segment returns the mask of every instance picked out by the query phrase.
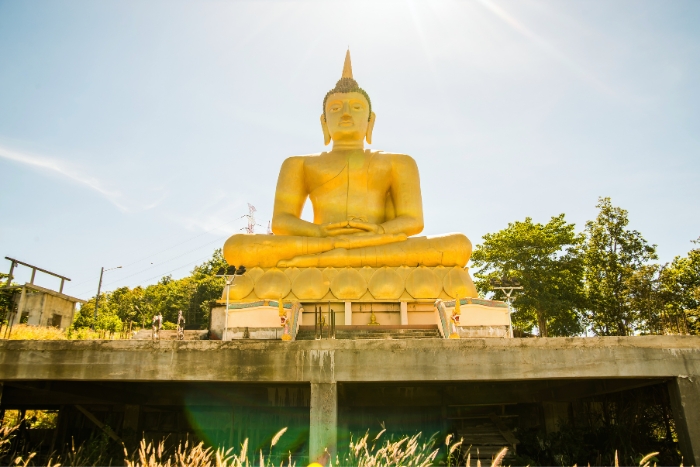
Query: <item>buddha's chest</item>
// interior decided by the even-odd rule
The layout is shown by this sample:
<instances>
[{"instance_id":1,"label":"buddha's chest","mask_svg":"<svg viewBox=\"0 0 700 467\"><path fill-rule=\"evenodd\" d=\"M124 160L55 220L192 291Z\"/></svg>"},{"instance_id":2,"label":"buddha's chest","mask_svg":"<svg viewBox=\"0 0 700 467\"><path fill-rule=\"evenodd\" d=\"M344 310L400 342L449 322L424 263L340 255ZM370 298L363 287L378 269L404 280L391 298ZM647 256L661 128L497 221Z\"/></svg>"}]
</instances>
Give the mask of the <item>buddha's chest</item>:
<instances>
[{"instance_id":1,"label":"buddha's chest","mask_svg":"<svg viewBox=\"0 0 700 467\"><path fill-rule=\"evenodd\" d=\"M391 166L384 160L373 153L357 151L357 153L345 155L337 155L329 154L320 156L305 166L305 181L309 194L312 198L320 196L341 197L349 200L368 201L368 197L379 197L383 198L391 185Z\"/></svg>"}]
</instances>

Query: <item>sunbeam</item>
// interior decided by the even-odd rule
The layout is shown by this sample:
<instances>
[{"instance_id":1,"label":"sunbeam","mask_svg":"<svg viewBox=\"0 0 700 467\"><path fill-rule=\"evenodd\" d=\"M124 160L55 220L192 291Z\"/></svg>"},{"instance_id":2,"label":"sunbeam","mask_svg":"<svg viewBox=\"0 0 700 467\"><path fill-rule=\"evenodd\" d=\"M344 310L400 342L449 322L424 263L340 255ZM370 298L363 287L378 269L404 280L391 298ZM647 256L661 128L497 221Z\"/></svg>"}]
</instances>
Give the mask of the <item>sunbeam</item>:
<instances>
[{"instance_id":1,"label":"sunbeam","mask_svg":"<svg viewBox=\"0 0 700 467\"><path fill-rule=\"evenodd\" d=\"M577 75L601 92L614 96L615 92L608 86L578 63L542 37L534 32L519 21L500 6L495 4L492 0L478 0L479 3L505 23L534 43L550 56L560 62Z\"/></svg>"}]
</instances>

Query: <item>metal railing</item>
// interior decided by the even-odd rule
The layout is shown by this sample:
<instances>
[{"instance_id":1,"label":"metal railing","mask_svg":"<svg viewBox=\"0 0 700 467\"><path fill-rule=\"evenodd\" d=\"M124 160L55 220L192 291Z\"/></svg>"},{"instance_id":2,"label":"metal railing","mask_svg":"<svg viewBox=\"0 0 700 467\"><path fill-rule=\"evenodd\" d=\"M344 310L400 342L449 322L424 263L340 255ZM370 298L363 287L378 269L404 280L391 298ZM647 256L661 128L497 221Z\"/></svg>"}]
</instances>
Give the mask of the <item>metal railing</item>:
<instances>
[{"instance_id":1,"label":"metal railing","mask_svg":"<svg viewBox=\"0 0 700 467\"><path fill-rule=\"evenodd\" d=\"M322 309L322 306L318 305L314 307L314 320L315 324L314 329L314 337L316 341L325 338L330 339L336 339L336 312L331 307L329 301L328 310L324 313ZM326 332L326 336L324 337L324 329ZM328 319L326 322L326 316Z\"/></svg>"}]
</instances>

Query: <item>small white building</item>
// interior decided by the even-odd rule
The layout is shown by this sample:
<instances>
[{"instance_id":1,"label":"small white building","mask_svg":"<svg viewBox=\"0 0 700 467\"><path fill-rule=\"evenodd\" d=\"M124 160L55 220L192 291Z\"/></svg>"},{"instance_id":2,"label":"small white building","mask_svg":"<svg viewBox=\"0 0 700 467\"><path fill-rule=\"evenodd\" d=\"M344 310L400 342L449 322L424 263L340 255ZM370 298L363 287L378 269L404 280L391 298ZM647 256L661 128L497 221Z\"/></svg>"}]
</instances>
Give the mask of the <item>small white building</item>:
<instances>
[{"instance_id":1,"label":"small white building","mask_svg":"<svg viewBox=\"0 0 700 467\"><path fill-rule=\"evenodd\" d=\"M9 328L16 324L25 324L37 326L52 326L63 330L69 328L73 321L77 303L85 303L85 301L62 293L65 281L71 281L68 278L20 261L12 258L6 257L11 263L7 284L0 289L13 292L13 305L8 317ZM61 279L59 292L35 285L34 281L37 270ZM22 265L32 269L31 281L22 285L10 286L16 265Z\"/></svg>"},{"instance_id":2,"label":"small white building","mask_svg":"<svg viewBox=\"0 0 700 467\"><path fill-rule=\"evenodd\" d=\"M16 290L13 299L16 312L12 317L13 321L12 325L23 323L28 325L56 327L63 330L71 326L74 318L77 303L85 303L85 301L74 297L29 283L20 286L8 287Z\"/></svg>"}]
</instances>

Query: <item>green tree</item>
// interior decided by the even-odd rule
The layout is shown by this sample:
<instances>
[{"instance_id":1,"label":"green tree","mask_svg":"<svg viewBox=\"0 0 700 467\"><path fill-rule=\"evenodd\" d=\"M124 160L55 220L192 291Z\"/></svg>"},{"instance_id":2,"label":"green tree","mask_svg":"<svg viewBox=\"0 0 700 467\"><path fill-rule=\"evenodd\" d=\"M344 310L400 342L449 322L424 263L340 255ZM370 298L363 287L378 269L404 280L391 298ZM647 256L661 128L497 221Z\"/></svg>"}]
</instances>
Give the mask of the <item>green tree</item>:
<instances>
[{"instance_id":1,"label":"green tree","mask_svg":"<svg viewBox=\"0 0 700 467\"><path fill-rule=\"evenodd\" d=\"M14 305L13 298L15 290L2 290L1 288L4 287L7 281L8 275L9 274L1 273L0 274L0 324L6 322L9 313L11 312ZM14 281L11 285L15 285Z\"/></svg>"},{"instance_id":2,"label":"green tree","mask_svg":"<svg viewBox=\"0 0 700 467\"><path fill-rule=\"evenodd\" d=\"M676 257L670 264L665 266L660 276L661 289L665 300L663 312L664 332L700 334L700 248L694 248L684 257ZM693 241L694 245L700 245L700 239Z\"/></svg>"},{"instance_id":3,"label":"green tree","mask_svg":"<svg viewBox=\"0 0 700 467\"><path fill-rule=\"evenodd\" d=\"M194 268L191 275L177 280L169 276L165 276L155 284L144 287L133 288L123 287L101 295L98 322L99 327L103 315L108 322L126 323L132 321L143 326L148 326L153 316L159 313L163 315L164 323L176 323L179 310L186 314L187 323L202 326L207 324L212 301L220 298L223 291L223 279L215 276L218 269L226 264L220 248L214 252L211 259ZM95 301L94 297L81 307L75 321L74 327L89 327L93 324Z\"/></svg>"},{"instance_id":4,"label":"green tree","mask_svg":"<svg viewBox=\"0 0 700 467\"><path fill-rule=\"evenodd\" d=\"M566 222L564 214L552 218L547 224L534 223L529 217L522 222L509 223L507 228L495 233L485 235L483 243L477 246L472 256L472 265L480 270L475 273L477 287L482 294L491 291L490 279L505 276L519 280L524 290L516 296L513 305L515 311L513 315L514 326L530 333L536 325L541 336L564 336L580 334L583 330L580 320L583 291L582 285L583 267L581 248L584 240L582 235L574 233L575 226Z\"/></svg>"},{"instance_id":5,"label":"green tree","mask_svg":"<svg viewBox=\"0 0 700 467\"><path fill-rule=\"evenodd\" d=\"M641 333L650 334L662 334L667 326L667 308L669 303L673 302L674 297L664 288L664 278L668 276L666 265L650 264L640 266L625 279L624 289L629 301L629 308L636 317L635 324L635 330Z\"/></svg>"},{"instance_id":6,"label":"green tree","mask_svg":"<svg viewBox=\"0 0 700 467\"><path fill-rule=\"evenodd\" d=\"M222 297L224 286L224 279L216 276L217 271L222 267L229 266L223 257L222 249L216 249L211 259L201 265L195 267L191 276L195 283L190 303L188 317L188 321L195 323L195 319L199 320L201 324L208 323L211 306L214 302Z\"/></svg>"},{"instance_id":7,"label":"green tree","mask_svg":"<svg viewBox=\"0 0 700 467\"><path fill-rule=\"evenodd\" d=\"M135 321L137 313L136 305L137 307L140 296L139 298L139 292L143 290L139 287L130 290L128 287L121 287L109 294L109 298L107 301L107 306L109 314L115 315L123 322Z\"/></svg>"},{"instance_id":8,"label":"green tree","mask_svg":"<svg viewBox=\"0 0 700 467\"><path fill-rule=\"evenodd\" d=\"M93 297L81 305L75 316L72 327L75 328L83 328L92 327L94 320L95 301L95 297ZM106 301L106 294L102 293L100 296L100 310Z\"/></svg>"},{"instance_id":9,"label":"green tree","mask_svg":"<svg viewBox=\"0 0 700 467\"><path fill-rule=\"evenodd\" d=\"M587 320L593 331L599 335L631 335L642 318L634 306L629 286L634 276L647 261L656 259L655 245L649 245L639 232L628 229L628 211L612 205L610 197L600 198L597 206L599 213L595 220L586 223L585 266L585 284L588 313Z\"/></svg>"},{"instance_id":10,"label":"green tree","mask_svg":"<svg viewBox=\"0 0 700 467\"><path fill-rule=\"evenodd\" d=\"M122 330L122 322L117 315L110 313L100 313L98 317L96 328L98 330L105 330L114 333Z\"/></svg>"}]
</instances>

